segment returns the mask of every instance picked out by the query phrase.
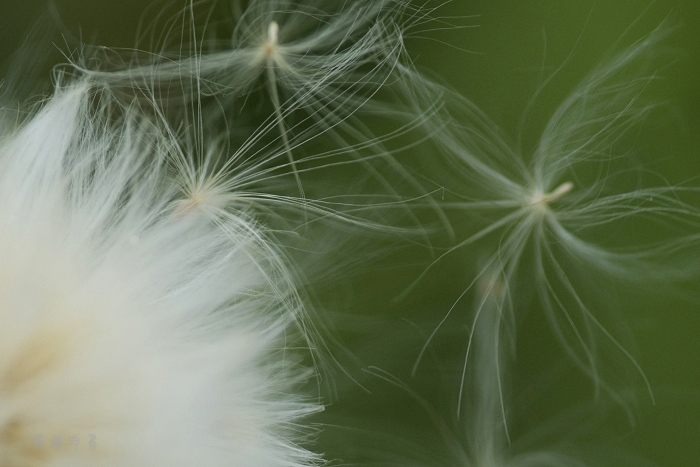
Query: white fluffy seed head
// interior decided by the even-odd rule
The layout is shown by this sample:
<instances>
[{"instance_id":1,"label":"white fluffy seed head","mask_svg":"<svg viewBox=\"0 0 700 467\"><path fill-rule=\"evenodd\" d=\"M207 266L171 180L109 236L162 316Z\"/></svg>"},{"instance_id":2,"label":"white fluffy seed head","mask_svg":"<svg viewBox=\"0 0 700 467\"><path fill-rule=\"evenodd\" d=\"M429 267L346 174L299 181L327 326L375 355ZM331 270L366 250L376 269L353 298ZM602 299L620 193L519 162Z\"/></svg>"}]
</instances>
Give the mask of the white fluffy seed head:
<instances>
[{"instance_id":1,"label":"white fluffy seed head","mask_svg":"<svg viewBox=\"0 0 700 467\"><path fill-rule=\"evenodd\" d=\"M313 464L316 458L296 443L305 438L298 419L318 408L293 392L310 374L286 347L304 336L293 325L302 309L289 278L257 225L249 221L210 218L182 204L163 167L167 142L140 119L127 115L115 122L101 116L89 86L83 84L60 90L18 129L2 129L0 148L0 465L61 467L90 465L119 466L301 466Z\"/></svg>"}]
</instances>

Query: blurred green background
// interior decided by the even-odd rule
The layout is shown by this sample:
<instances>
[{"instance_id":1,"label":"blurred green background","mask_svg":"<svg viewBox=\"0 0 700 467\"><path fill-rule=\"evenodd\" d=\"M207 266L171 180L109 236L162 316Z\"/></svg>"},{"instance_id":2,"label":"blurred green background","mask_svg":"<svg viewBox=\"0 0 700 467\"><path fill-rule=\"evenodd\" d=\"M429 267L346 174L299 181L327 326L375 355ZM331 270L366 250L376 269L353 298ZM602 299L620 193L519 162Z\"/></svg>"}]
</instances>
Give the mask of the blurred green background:
<instances>
[{"instance_id":1,"label":"blurred green background","mask_svg":"<svg viewBox=\"0 0 700 467\"><path fill-rule=\"evenodd\" d=\"M513 139L520 128L522 111L541 83L571 55L572 59L543 92L527 125L535 136L551 114L582 77L615 43L628 44L667 21L676 28L664 45L667 65L660 74L663 79L651 89L651 99L664 102L663 112L654 113L654 121L638 139L639 157L675 184L700 175L700 3L696 0L661 0L653 3L634 0L535 0L529 1L495 0L455 0L438 9L438 14L452 18L451 23L470 27L427 32L407 43L418 67L439 78L471 99ZM634 343L633 351L656 391L657 404L653 407L639 387L636 427L611 421L599 431L611 431L611 442L661 466L700 466L700 305L665 299L643 304L633 303L621 310L620 320L625 323ZM357 279L346 288L362 298L347 299L351 309L361 309L364 316L383 316L389 326L402 324L407 309L425 309L439 318L465 287L465 271L457 258L446 262L439 273L423 282L409 303L394 304L391 299L414 278L421 268L410 269L414 274L387 275L384 268ZM65 30L91 43L112 47L132 47L142 19L147 24L163 2L150 3L143 0L54 0L54 8ZM41 15L47 11L46 2L37 0L0 0L0 62L6 62ZM519 352L547 360L558 349L550 335L525 337ZM392 402L382 401L387 417L395 417L398 423L420 423L420 417L402 413L406 399L393 395ZM561 401L548 400L554 407L578 396L591 397L589 388L581 389L582 380L574 378L557 389ZM50 69L50 63L61 58L56 53L36 71L37 80ZM403 270L400 255L386 259L385 267ZM359 366L375 364L370 355L382 348L369 347ZM352 344L353 331L339 331L340 338ZM417 355L412 352L405 357L409 367ZM67 50L65 46L54 38L57 50ZM425 399L439 399L439 394L425 394ZM457 353L464 351L460 345L454 345ZM536 141L525 139L526 146Z\"/></svg>"}]
</instances>

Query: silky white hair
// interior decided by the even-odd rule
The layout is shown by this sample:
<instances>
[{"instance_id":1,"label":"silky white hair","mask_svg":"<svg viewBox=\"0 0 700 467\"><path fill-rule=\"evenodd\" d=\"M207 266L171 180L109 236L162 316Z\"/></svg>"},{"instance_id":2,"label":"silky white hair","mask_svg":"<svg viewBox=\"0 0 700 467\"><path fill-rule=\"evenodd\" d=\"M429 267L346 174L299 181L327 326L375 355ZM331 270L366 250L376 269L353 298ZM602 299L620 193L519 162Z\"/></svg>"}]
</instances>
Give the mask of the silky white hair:
<instances>
[{"instance_id":1,"label":"silky white hair","mask_svg":"<svg viewBox=\"0 0 700 467\"><path fill-rule=\"evenodd\" d=\"M319 409L293 389L312 375L286 347L306 343L298 319L303 310L283 264L266 242L264 232L248 218L211 218L179 193L166 165L170 144L144 120L127 112L118 121L101 111L99 97L85 82L62 86L17 128L3 134L0 145L1 238L0 359L0 460L3 465L71 466L80 465L131 466L174 465L300 466L314 464L316 457L296 444L307 436L297 425L299 418ZM58 450L47 445L54 437L60 437Z\"/></svg>"}]
</instances>

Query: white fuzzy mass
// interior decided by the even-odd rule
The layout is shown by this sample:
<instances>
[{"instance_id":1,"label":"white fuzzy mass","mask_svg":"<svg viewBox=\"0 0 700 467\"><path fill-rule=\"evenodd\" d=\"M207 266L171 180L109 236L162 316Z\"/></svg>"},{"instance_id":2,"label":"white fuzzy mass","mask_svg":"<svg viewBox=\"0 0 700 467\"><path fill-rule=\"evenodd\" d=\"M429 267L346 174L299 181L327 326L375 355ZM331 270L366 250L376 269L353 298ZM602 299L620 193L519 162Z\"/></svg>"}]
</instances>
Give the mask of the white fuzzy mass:
<instances>
[{"instance_id":1,"label":"white fuzzy mass","mask_svg":"<svg viewBox=\"0 0 700 467\"><path fill-rule=\"evenodd\" d=\"M168 163L168 142L127 110L120 119L101 111L88 84L63 87L20 125L4 125L0 138L0 466L123 466L302 466L314 464L316 457L296 444L305 434L298 428L299 419L318 408L295 394L298 384L310 375L285 348L293 338L304 339L294 324L301 307L281 264L253 221L245 216L213 219L194 208L185 210Z\"/></svg>"}]
</instances>

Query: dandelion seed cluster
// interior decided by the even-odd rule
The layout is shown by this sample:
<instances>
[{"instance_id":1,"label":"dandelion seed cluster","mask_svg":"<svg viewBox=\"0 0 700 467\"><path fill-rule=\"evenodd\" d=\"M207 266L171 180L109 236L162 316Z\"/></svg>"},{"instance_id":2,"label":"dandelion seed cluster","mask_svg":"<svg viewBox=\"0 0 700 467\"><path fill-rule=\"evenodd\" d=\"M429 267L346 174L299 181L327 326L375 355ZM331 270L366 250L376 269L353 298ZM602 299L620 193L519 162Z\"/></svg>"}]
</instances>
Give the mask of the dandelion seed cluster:
<instances>
[{"instance_id":1,"label":"dandelion seed cluster","mask_svg":"<svg viewBox=\"0 0 700 467\"><path fill-rule=\"evenodd\" d=\"M656 299L695 303L700 243L700 207L694 180L673 184L639 164L639 136L660 104L646 97L663 72L663 45L675 32L671 18L644 32L619 31L620 42L573 87L527 144L516 143L472 100L414 61L410 46L443 31L465 34L480 18L446 16L451 5L392 0L257 0L188 2L174 16L158 15L127 51L96 47L63 32L63 62L53 69L50 91L37 96L28 83L48 82L30 61L53 41L42 19L6 70L0 100L0 466L253 466L376 465L543 466L644 465L633 452L603 444L594 436L608 417L621 416L632 427L641 403L653 405L659 397L615 304L652 289ZM567 377L586 387L565 408L553 403L544 417L536 406ZM523 125L552 80L567 67L575 51L541 83L524 109ZM534 330L555 351L539 360L521 349ZM624 229L641 231L639 241L625 241ZM452 261L460 270L441 283Z\"/></svg>"}]
</instances>

